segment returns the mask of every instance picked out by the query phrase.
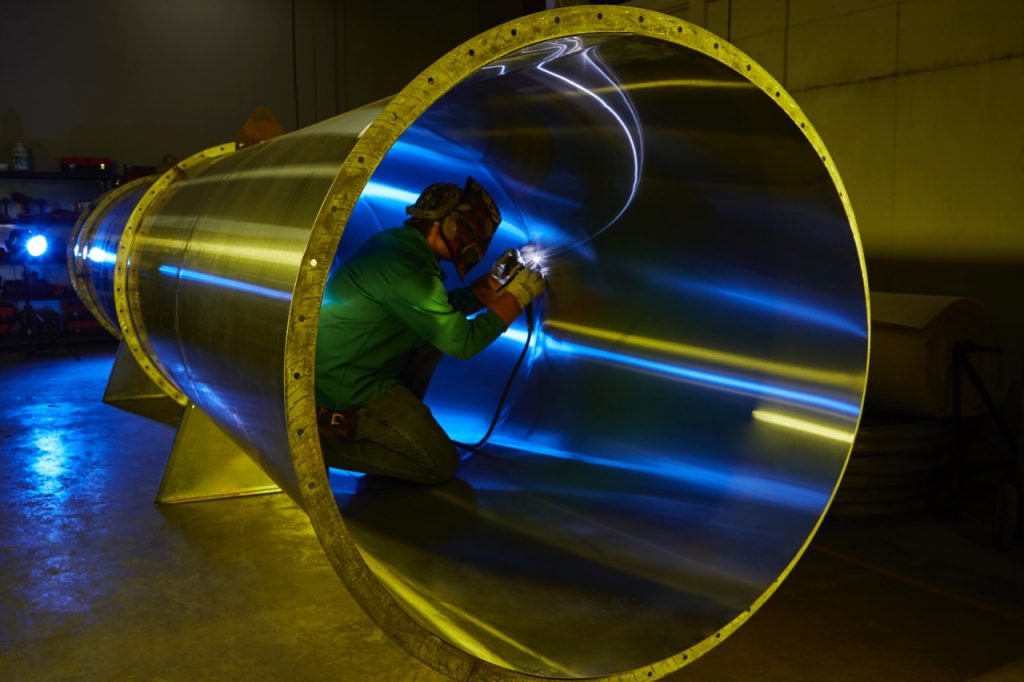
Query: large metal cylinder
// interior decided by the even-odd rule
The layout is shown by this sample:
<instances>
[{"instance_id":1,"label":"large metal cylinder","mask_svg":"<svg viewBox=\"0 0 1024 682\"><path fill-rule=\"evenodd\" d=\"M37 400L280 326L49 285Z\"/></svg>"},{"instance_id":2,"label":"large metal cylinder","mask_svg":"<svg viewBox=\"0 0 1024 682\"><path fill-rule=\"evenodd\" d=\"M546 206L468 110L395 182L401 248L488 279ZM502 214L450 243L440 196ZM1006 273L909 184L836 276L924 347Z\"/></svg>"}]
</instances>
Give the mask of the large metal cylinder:
<instances>
[{"instance_id":1,"label":"large metal cylinder","mask_svg":"<svg viewBox=\"0 0 1024 682\"><path fill-rule=\"evenodd\" d=\"M121 338L114 298L114 268L118 248L124 228L132 211L157 176L148 176L137 179L115 188L103 195L89 212L83 214L73 228L69 238L68 261L69 279L76 293L103 328L117 338Z\"/></svg>"},{"instance_id":2,"label":"large metal cylinder","mask_svg":"<svg viewBox=\"0 0 1024 682\"><path fill-rule=\"evenodd\" d=\"M613 680L654 679L682 667L725 638L769 597L802 554L827 509L847 460L861 410L868 352L867 291L863 259L852 211L832 158L794 100L750 58L712 34L674 18L630 8L588 6L545 12L494 28L455 49L390 98L250 148L220 147L195 156L156 180L134 206L117 249L113 294L118 322L138 363L176 400L200 407L307 512L328 557L354 597L379 626L415 656L456 679L595 678ZM313 365L318 317L327 273L372 233L401 223L404 207L431 181L460 182L472 174L494 194L505 217L490 255L531 240L545 253L551 282L524 365L489 445L461 463L459 481L436 488L373 491L343 472L325 473L315 422ZM454 439L473 441L483 433L527 332L521 319L499 341L471 361L444 360L426 400Z\"/></svg>"}]
</instances>

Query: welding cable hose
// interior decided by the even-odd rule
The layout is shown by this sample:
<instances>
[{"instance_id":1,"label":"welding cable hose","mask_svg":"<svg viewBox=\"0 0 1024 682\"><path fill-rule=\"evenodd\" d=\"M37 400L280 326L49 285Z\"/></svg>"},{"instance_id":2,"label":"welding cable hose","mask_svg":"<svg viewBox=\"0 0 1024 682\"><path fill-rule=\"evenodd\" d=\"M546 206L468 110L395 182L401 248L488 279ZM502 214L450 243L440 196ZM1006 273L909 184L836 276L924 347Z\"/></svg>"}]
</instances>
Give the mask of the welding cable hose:
<instances>
[{"instance_id":1,"label":"welding cable hose","mask_svg":"<svg viewBox=\"0 0 1024 682\"><path fill-rule=\"evenodd\" d=\"M522 349L512 369L504 387L491 421L485 433L479 440L472 444L463 443L458 441L452 441L457 447L467 452L475 452L484 446L488 441L496 427L509 394L524 360L529 350L534 330L534 309L532 303L528 303L525 308L527 327L527 335Z\"/></svg>"}]
</instances>

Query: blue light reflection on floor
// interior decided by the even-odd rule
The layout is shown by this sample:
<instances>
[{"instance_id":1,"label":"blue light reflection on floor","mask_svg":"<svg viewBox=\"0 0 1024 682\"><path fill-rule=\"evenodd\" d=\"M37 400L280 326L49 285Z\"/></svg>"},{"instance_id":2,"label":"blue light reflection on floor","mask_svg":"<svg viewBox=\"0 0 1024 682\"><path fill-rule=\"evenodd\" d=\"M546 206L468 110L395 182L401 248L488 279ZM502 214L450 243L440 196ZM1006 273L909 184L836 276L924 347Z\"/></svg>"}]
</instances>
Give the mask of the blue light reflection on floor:
<instances>
[{"instance_id":1,"label":"blue light reflection on floor","mask_svg":"<svg viewBox=\"0 0 1024 682\"><path fill-rule=\"evenodd\" d=\"M33 445L38 449L38 453L31 463L31 469L36 476L34 477L35 489L42 495L61 501L68 495L63 476L67 472L66 462L67 456L60 428L33 427L29 434Z\"/></svg>"}]
</instances>

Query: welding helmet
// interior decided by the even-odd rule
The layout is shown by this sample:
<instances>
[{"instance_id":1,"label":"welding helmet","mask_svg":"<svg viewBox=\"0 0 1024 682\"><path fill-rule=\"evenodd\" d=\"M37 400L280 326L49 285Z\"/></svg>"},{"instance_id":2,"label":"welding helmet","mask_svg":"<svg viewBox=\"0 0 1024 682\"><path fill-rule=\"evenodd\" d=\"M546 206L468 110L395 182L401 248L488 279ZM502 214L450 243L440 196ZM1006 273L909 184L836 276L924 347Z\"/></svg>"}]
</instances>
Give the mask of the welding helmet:
<instances>
[{"instance_id":1,"label":"welding helmet","mask_svg":"<svg viewBox=\"0 0 1024 682\"><path fill-rule=\"evenodd\" d=\"M424 190L414 205L407 207L406 212L415 219L440 221L440 235L447 247L459 276L463 278L483 257L501 220L501 215L489 193L474 178L468 177L464 188L445 183L435 183Z\"/></svg>"}]
</instances>

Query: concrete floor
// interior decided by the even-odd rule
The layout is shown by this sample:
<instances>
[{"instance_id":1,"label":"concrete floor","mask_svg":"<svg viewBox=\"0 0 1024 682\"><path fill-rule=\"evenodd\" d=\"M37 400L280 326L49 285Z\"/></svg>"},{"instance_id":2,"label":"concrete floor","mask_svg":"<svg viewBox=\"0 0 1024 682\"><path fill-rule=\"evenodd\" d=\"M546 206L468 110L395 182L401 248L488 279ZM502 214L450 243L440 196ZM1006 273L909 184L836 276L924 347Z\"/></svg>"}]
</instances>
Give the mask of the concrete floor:
<instances>
[{"instance_id":1,"label":"concrete floor","mask_svg":"<svg viewBox=\"0 0 1024 682\"><path fill-rule=\"evenodd\" d=\"M283 494L157 508L152 505L174 430L100 403L114 348L97 345L78 362L69 357L0 358L0 393L6 401L0 424L0 680L221 680L240 679L438 681L445 679L417 662L379 632L356 606L330 568L304 514ZM667 679L679 681L774 680L1024 681L1024 549L992 550L988 495L980 494L949 510L870 520L830 519L792 575L756 616L714 651Z\"/></svg>"}]
</instances>

